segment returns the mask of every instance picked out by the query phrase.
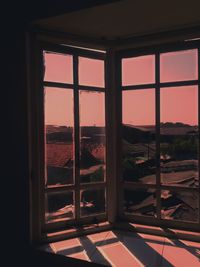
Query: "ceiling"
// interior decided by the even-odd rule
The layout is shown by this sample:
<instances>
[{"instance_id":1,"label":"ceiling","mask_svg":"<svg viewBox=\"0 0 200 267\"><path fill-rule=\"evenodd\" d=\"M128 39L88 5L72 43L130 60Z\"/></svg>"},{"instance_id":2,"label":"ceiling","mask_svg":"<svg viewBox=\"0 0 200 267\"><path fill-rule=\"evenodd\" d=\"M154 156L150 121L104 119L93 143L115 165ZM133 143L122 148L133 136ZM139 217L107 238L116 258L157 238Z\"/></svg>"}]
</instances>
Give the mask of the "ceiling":
<instances>
[{"instance_id":1,"label":"ceiling","mask_svg":"<svg viewBox=\"0 0 200 267\"><path fill-rule=\"evenodd\" d=\"M39 20L33 22L34 27L50 31L66 33L70 35L88 38L98 41L114 41L116 42L129 39L135 37L171 31L196 27L200 28L200 0L194 0L187 1L177 0L169 0L165 1L159 0L122 0L120 1L115 1L111 3L71 12L48 18Z\"/></svg>"}]
</instances>

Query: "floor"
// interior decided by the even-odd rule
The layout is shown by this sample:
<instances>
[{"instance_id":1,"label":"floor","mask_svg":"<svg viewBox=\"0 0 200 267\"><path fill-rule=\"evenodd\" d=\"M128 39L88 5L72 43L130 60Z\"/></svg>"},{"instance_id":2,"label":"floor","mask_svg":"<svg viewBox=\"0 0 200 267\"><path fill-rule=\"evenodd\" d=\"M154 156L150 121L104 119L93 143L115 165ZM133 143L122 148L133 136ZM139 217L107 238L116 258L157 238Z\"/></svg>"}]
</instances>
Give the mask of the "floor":
<instances>
[{"instance_id":1,"label":"floor","mask_svg":"<svg viewBox=\"0 0 200 267\"><path fill-rule=\"evenodd\" d=\"M61 254L70 257L78 258L84 260L103 264L108 266L125 267L129 266L134 267L140 266L155 267L173 267L171 266L180 267L200 267L200 243L182 240L174 240L163 237L146 234L126 232L122 231L107 231L103 232L59 242L55 242L45 246L44 249L53 253Z\"/></svg>"}]
</instances>

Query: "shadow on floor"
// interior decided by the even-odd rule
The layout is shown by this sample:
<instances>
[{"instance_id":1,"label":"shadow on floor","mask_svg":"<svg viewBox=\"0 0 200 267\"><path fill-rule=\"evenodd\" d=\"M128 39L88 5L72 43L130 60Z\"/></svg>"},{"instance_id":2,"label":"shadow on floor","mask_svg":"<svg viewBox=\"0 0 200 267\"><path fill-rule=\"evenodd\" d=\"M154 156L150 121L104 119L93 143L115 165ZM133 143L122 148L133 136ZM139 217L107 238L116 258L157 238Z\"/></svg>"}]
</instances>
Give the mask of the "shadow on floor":
<instances>
[{"instance_id":1,"label":"shadow on floor","mask_svg":"<svg viewBox=\"0 0 200 267\"><path fill-rule=\"evenodd\" d=\"M192 259L196 260L197 266L200 265L200 246L195 246L195 242L190 243L189 245L179 240L169 239L165 237L152 236L148 234L144 234L122 231L113 231L108 231L104 233L95 234L78 238L76 238L77 242L74 246L69 247L69 240L64 241L64 245L54 253L60 254L64 257L73 259L74 255L82 254L86 255L81 258L86 260L81 263L91 262L93 265L96 263L106 266L127 266L166 267L181 266L179 265L174 265L174 262L176 255L170 255L174 257L173 260L164 253L166 247L169 254L170 249L178 248L182 249L182 253L186 253L189 258L188 252L192 255ZM69 265L72 266L79 266L77 265Z\"/></svg>"}]
</instances>

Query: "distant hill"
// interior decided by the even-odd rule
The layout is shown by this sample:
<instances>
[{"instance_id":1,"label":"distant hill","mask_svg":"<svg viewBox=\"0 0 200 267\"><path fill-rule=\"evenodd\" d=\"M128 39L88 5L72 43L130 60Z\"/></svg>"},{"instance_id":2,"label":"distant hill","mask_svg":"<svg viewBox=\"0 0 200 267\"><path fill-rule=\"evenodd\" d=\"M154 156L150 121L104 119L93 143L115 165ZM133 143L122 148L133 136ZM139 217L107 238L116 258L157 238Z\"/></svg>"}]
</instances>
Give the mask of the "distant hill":
<instances>
[{"instance_id":1,"label":"distant hill","mask_svg":"<svg viewBox=\"0 0 200 267\"><path fill-rule=\"evenodd\" d=\"M63 131L59 132L60 131L55 132L51 132L46 134L46 139L47 143L52 142L72 142L73 138L72 128L70 133L70 131L62 132Z\"/></svg>"},{"instance_id":2,"label":"distant hill","mask_svg":"<svg viewBox=\"0 0 200 267\"><path fill-rule=\"evenodd\" d=\"M144 125L137 126L131 125L123 124L122 131L123 139L132 144L141 142L148 143L155 139L155 126L149 125L148 126ZM198 130L197 126L193 126L186 124L181 123L179 122L175 123L169 122L165 122L167 123L162 123L160 124L160 128L161 140L163 141L167 141L172 140L169 138L174 138L174 136L181 136L194 135L198 134Z\"/></svg>"},{"instance_id":3,"label":"distant hill","mask_svg":"<svg viewBox=\"0 0 200 267\"><path fill-rule=\"evenodd\" d=\"M46 138L47 142L52 143L53 143L66 142L64 143L72 142L73 138L73 127L59 126L51 125L47 125L46 128ZM84 126L80 128L81 133L81 137L91 139L92 142L100 142L98 141L104 142L105 140L105 127L93 126Z\"/></svg>"},{"instance_id":4,"label":"distant hill","mask_svg":"<svg viewBox=\"0 0 200 267\"><path fill-rule=\"evenodd\" d=\"M123 139L130 143L135 143L142 142L147 143L155 140L155 126L151 125L142 125L138 126L123 124L122 131ZM191 135L195 135L199 132L197 126L193 126L179 122L174 123L170 122L160 123L160 131L162 138L167 138L171 136ZM66 143L71 143L73 139L73 128L64 126L47 125L46 130L46 139L48 143L57 143L61 142ZM105 141L105 127L93 126L84 126L80 128L81 132L81 137L89 142L93 143L97 142L104 143Z\"/></svg>"},{"instance_id":5,"label":"distant hill","mask_svg":"<svg viewBox=\"0 0 200 267\"><path fill-rule=\"evenodd\" d=\"M177 127L194 127L188 124L186 124L179 122L174 123L172 122L168 122L162 123L161 121L160 126L161 127L163 128L168 127L172 128Z\"/></svg>"}]
</instances>

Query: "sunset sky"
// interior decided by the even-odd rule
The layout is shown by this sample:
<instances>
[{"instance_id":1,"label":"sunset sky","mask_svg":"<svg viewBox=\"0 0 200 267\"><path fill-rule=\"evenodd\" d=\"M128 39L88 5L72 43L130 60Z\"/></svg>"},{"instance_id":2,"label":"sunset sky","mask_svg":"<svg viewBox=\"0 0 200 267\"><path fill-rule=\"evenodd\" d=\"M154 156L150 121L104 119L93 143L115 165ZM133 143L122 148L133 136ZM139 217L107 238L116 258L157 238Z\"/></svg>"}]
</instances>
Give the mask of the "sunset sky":
<instances>
[{"instance_id":1,"label":"sunset sky","mask_svg":"<svg viewBox=\"0 0 200 267\"><path fill-rule=\"evenodd\" d=\"M197 113L198 105L197 101L198 97L198 90L197 86L184 86L186 87L168 88L162 88L160 101L161 109L161 121L165 122L169 121L174 122L179 122L196 125L198 120ZM122 100L123 108L123 123L137 125L155 125L155 89L143 89L132 91L124 91ZM160 71L161 82L188 80L197 79L198 74L197 57L197 49L161 54ZM45 124L73 126L73 91L64 89L54 88L45 88ZM155 83L155 59L154 55L149 55L132 58L122 59L122 85L133 85ZM101 126L105 125L104 97L104 93L86 92L81 91L79 96L80 98L80 125L97 126ZM49 53L45 53L45 75L44 80L49 81L69 83L73 83L73 67L72 56L68 55L62 55ZM104 68L103 61L79 57L79 84L93 86L104 87Z\"/></svg>"}]
</instances>

